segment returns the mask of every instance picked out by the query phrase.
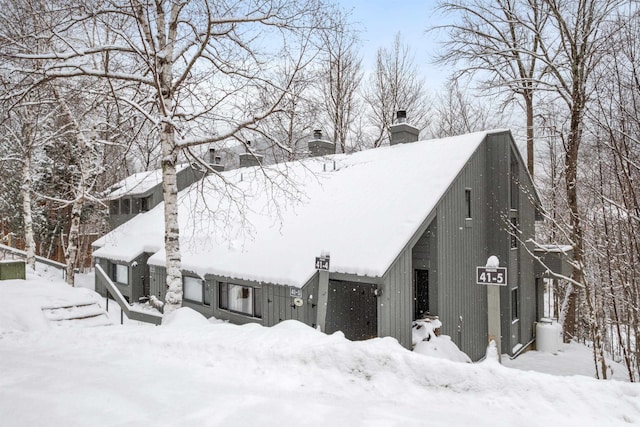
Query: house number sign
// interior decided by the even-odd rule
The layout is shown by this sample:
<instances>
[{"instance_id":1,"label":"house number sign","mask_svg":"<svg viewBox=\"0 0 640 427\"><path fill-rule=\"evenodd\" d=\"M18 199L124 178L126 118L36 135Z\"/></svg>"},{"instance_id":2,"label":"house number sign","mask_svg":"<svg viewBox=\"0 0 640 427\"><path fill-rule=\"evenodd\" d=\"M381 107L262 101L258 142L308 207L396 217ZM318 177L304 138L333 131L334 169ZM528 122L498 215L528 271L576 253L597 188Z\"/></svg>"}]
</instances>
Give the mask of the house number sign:
<instances>
[{"instance_id":1,"label":"house number sign","mask_svg":"<svg viewBox=\"0 0 640 427\"><path fill-rule=\"evenodd\" d=\"M482 285L492 285L507 286L507 267L483 267L477 266L477 272L476 283Z\"/></svg>"}]
</instances>

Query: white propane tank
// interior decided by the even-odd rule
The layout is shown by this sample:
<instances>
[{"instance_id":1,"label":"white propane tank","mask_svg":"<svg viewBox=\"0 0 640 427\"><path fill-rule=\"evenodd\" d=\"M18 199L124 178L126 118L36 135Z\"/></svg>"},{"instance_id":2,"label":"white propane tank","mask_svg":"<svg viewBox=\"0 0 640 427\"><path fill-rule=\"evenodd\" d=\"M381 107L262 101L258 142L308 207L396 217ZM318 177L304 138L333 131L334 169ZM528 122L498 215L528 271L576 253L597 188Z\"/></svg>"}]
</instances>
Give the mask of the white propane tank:
<instances>
[{"instance_id":1,"label":"white propane tank","mask_svg":"<svg viewBox=\"0 0 640 427\"><path fill-rule=\"evenodd\" d=\"M559 324L551 319L543 318L536 324L536 349L542 352L555 353L560 350L561 344L561 328Z\"/></svg>"}]
</instances>

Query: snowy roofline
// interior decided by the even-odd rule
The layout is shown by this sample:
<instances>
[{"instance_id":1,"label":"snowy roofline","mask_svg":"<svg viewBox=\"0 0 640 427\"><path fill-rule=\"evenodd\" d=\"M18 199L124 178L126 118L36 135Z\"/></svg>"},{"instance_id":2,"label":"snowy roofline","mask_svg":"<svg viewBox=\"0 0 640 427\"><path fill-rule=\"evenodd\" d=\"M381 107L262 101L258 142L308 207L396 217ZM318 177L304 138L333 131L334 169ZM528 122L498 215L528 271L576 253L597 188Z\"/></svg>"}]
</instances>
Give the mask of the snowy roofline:
<instances>
[{"instance_id":1,"label":"snowy roofline","mask_svg":"<svg viewBox=\"0 0 640 427\"><path fill-rule=\"evenodd\" d=\"M559 253L568 254L573 251L573 247L570 245L548 244L538 245L535 250L538 251L548 253Z\"/></svg>"},{"instance_id":2,"label":"snowy roofline","mask_svg":"<svg viewBox=\"0 0 640 427\"><path fill-rule=\"evenodd\" d=\"M302 287L316 272L312 261L325 249L331 252L331 272L373 277L382 277L408 242L412 238L487 135L508 132L508 130L494 130L452 137L381 147L349 154L336 154L265 166L230 170L221 174L225 181L233 186L232 190L216 175L210 176L179 193L182 269L202 276L206 274ZM152 249L148 264L164 266L163 207L159 205L150 211L139 215L97 241L94 256L130 262L141 253ZM424 159L429 159L430 168L424 168Z\"/></svg>"},{"instance_id":3,"label":"snowy roofline","mask_svg":"<svg viewBox=\"0 0 640 427\"><path fill-rule=\"evenodd\" d=\"M120 198L124 196L133 196L142 194L147 192L154 188L157 185L162 183L162 168L148 171L139 172L132 174L109 187L111 190L105 198L108 200L112 200ZM184 163L176 166L176 173L190 167L190 163Z\"/></svg>"}]
</instances>

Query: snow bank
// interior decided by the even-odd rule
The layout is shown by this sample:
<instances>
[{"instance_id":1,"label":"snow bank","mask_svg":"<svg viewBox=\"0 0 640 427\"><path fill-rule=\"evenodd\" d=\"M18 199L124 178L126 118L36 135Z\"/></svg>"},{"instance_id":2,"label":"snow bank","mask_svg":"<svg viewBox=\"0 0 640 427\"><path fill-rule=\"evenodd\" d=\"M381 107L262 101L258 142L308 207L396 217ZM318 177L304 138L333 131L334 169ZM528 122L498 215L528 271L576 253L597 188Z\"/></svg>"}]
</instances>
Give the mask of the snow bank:
<instances>
[{"instance_id":1,"label":"snow bank","mask_svg":"<svg viewBox=\"0 0 640 427\"><path fill-rule=\"evenodd\" d=\"M188 307L182 307L162 317L162 326L178 328L195 328L210 325L206 317L192 309Z\"/></svg>"},{"instance_id":2,"label":"snow bank","mask_svg":"<svg viewBox=\"0 0 640 427\"><path fill-rule=\"evenodd\" d=\"M169 326L115 326L81 329L30 327L25 333L25 324L38 321L32 306L63 297L82 299L92 294L60 284L28 280L0 282L3 309L0 323L0 418L3 427L43 425L74 426L154 425L161 426L274 426L291 425L318 426L334 425L363 426L420 426L431 425L492 427L500 426L613 426L640 423L640 385L613 381L599 381L581 376L555 376L512 369L496 363L456 363L408 351L390 337L350 343L340 332L329 336L292 319L269 328L253 324L209 323L192 310L182 309L167 317ZM589 360L589 349L576 345L564 348L556 355L540 353L537 361L561 360L575 368L579 347ZM527 360L524 356L513 361L522 364Z\"/></svg>"}]
</instances>

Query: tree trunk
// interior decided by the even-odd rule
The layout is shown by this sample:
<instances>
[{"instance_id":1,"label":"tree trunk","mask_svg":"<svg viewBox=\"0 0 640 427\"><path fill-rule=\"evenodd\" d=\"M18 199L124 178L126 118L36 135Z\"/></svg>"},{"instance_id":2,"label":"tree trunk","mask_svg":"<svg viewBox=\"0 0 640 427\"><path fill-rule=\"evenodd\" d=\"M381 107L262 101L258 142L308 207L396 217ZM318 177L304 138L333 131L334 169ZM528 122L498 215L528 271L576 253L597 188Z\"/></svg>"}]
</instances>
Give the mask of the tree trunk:
<instances>
[{"instance_id":1,"label":"tree trunk","mask_svg":"<svg viewBox=\"0 0 640 427\"><path fill-rule=\"evenodd\" d=\"M31 149L33 124L29 117L23 127L22 131L23 143L26 148L22 165L22 182L21 186L22 208L24 227L24 233L26 257L26 265L30 268L35 271L35 244L33 230L33 222L31 204L31 191L32 187L31 166L33 153Z\"/></svg>"},{"instance_id":2,"label":"tree trunk","mask_svg":"<svg viewBox=\"0 0 640 427\"><path fill-rule=\"evenodd\" d=\"M80 196L73 204L71 214L71 222L69 230L67 246L65 252L66 274L66 283L74 287L75 273L75 267L77 260L81 210L85 200ZM82 182L77 185L82 186Z\"/></svg>"},{"instance_id":3,"label":"tree trunk","mask_svg":"<svg viewBox=\"0 0 640 427\"><path fill-rule=\"evenodd\" d=\"M573 248L574 266L571 279L576 283L583 284L583 235L581 227L580 216L577 197L577 168L579 139L577 123L572 119L571 129L565 157L565 178L567 201L569 209L570 233ZM568 287L569 294L565 321L563 326L564 336L564 341L568 342L576 335L576 322L577 300L579 288L572 285Z\"/></svg>"},{"instance_id":4,"label":"tree trunk","mask_svg":"<svg viewBox=\"0 0 640 427\"><path fill-rule=\"evenodd\" d=\"M525 101L526 123L526 135L527 157L527 168L532 178L534 177L534 122L533 99L533 95L532 91L525 94L524 97Z\"/></svg>"},{"instance_id":5,"label":"tree trunk","mask_svg":"<svg viewBox=\"0 0 640 427\"><path fill-rule=\"evenodd\" d=\"M178 36L177 30L179 11L182 6L178 3L171 4L170 20L167 27L165 27L165 12L159 5L157 10L158 16L157 26L159 47L161 53L158 57L159 71L158 80L159 86L159 109L162 116L160 141L162 154L165 235L166 290L164 311L165 315L181 307L183 294L182 289L181 258L179 236L178 205L177 197L178 193L176 170L178 155L175 140L175 128L172 120L173 108L173 53L174 43Z\"/></svg>"},{"instance_id":6,"label":"tree trunk","mask_svg":"<svg viewBox=\"0 0 640 427\"><path fill-rule=\"evenodd\" d=\"M181 258L179 236L177 189L176 168L177 156L173 142L174 135L172 125L167 123L161 137L163 156L162 164L163 170L163 194L164 200L165 234L166 278L166 292L164 312L166 314L181 307L182 301L182 289Z\"/></svg>"}]
</instances>

